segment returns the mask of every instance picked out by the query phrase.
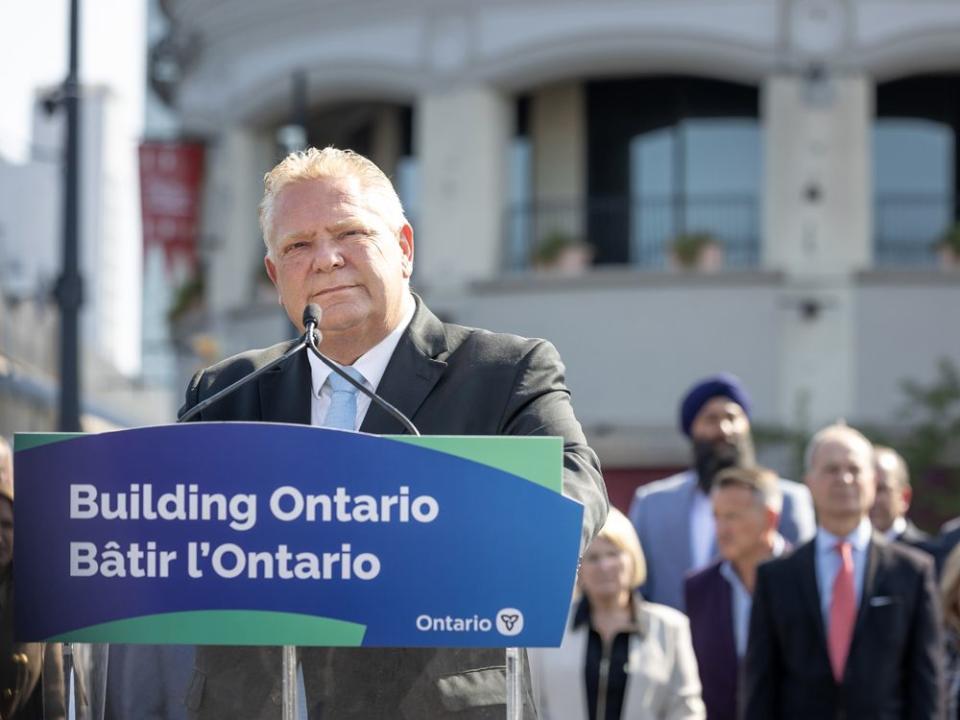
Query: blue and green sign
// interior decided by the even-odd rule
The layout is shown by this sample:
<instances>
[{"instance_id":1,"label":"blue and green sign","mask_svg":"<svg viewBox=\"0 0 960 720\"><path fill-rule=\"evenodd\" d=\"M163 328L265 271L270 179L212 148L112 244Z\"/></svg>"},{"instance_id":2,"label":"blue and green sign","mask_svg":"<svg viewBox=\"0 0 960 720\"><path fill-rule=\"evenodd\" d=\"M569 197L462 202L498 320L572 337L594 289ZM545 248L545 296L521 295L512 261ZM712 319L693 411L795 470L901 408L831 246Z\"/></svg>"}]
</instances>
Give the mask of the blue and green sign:
<instances>
[{"instance_id":1,"label":"blue and green sign","mask_svg":"<svg viewBox=\"0 0 960 720\"><path fill-rule=\"evenodd\" d=\"M295 425L248 423L203 423L146 428L93 435L18 434L14 440L17 484L15 543L17 638L26 641L53 641L265 645L487 647L560 645L577 564L582 508L560 494L562 466L561 438L384 437Z\"/></svg>"}]
</instances>

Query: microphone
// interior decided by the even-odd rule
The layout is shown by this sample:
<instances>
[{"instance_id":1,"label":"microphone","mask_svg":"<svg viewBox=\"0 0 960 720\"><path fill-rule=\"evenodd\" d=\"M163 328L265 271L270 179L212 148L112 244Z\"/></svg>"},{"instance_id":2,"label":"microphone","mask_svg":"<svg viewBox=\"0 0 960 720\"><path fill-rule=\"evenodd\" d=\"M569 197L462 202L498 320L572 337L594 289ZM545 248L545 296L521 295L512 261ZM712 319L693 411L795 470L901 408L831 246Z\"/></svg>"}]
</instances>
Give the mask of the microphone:
<instances>
[{"instance_id":1,"label":"microphone","mask_svg":"<svg viewBox=\"0 0 960 720\"><path fill-rule=\"evenodd\" d=\"M310 303L304 309L302 316L302 323L305 329L305 333L304 338L310 337L314 337L314 333L318 332L319 323L322 315L322 310L318 304Z\"/></svg>"},{"instance_id":2,"label":"microphone","mask_svg":"<svg viewBox=\"0 0 960 720\"><path fill-rule=\"evenodd\" d=\"M303 317L303 323L306 329L304 336L304 341L311 352L332 371L347 381L401 424L409 434L419 437L420 433L413 423L399 410L376 393L370 390L362 383L357 381L348 374L335 362L324 355L318 348L318 337L319 333L316 329L321 315L321 308L315 304L308 304L304 310Z\"/></svg>"}]
</instances>

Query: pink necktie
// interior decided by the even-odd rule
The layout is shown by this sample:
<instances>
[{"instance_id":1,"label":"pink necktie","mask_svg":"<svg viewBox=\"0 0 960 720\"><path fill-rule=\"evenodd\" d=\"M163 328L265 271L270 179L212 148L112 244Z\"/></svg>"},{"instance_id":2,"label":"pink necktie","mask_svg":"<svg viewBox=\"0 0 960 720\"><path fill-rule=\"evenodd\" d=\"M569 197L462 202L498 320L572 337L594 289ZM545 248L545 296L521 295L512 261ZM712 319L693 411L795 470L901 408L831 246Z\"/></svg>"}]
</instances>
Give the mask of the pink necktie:
<instances>
[{"instance_id":1,"label":"pink necktie","mask_svg":"<svg viewBox=\"0 0 960 720\"><path fill-rule=\"evenodd\" d=\"M828 650L834 677L838 685L842 681L853 633L856 614L856 602L851 545L847 542L841 542L836 547L841 559L841 564L834 581L829 615Z\"/></svg>"}]
</instances>

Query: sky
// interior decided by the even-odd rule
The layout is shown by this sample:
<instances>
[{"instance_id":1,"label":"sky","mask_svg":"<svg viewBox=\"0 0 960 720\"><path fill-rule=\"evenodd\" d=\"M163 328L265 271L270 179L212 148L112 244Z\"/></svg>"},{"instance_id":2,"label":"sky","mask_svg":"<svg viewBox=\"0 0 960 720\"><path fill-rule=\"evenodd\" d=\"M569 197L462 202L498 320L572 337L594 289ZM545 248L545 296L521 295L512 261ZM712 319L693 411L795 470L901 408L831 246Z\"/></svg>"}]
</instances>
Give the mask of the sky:
<instances>
[{"instance_id":1,"label":"sky","mask_svg":"<svg viewBox=\"0 0 960 720\"><path fill-rule=\"evenodd\" d=\"M81 84L107 86L110 96L110 115L103 158L110 157L105 176L105 212L109 212L110 236L120 240L111 246L109 267L101 263L88 272L87 285L109 282L115 296L130 299L116 307L103 303L112 312L90 316L98 328L107 328L103 344L114 367L128 374L136 374L140 360L140 214L138 188L137 149L144 127L146 0L79 0L81 24L79 75ZM0 0L0 156L17 166L37 157L40 163L51 163L51 153L31 139L33 106L38 88L51 89L60 84L67 75L70 0ZM29 212L47 212L43 196L37 196ZM59 232L44 241L54 244L51 252L59 253ZM109 280L95 274L110 273Z\"/></svg>"},{"instance_id":2,"label":"sky","mask_svg":"<svg viewBox=\"0 0 960 720\"><path fill-rule=\"evenodd\" d=\"M67 71L67 57L69 0L0 0L0 153L9 159L20 161L26 158L29 147L32 102L36 88L53 86L63 81ZM122 108L123 125L132 136L138 137L142 129L145 62L145 0L79 0L81 21L80 77L82 82L109 85L116 94Z\"/></svg>"}]
</instances>

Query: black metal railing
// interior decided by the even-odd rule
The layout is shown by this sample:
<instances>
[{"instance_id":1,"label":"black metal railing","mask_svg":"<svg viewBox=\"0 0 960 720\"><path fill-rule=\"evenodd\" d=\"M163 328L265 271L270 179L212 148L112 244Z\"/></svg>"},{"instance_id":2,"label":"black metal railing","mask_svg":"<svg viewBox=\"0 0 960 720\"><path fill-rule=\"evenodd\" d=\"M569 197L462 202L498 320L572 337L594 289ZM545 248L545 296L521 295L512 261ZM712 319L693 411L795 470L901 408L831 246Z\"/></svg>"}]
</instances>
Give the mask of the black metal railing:
<instances>
[{"instance_id":1,"label":"black metal railing","mask_svg":"<svg viewBox=\"0 0 960 720\"><path fill-rule=\"evenodd\" d=\"M695 233L707 233L716 239L722 247L725 267L753 268L759 264L759 199L753 195L712 195L708 196L620 197L592 197L580 203L568 201L544 201L514 205L507 210L505 220L505 264L508 269L525 269L535 265L540 254L565 241L577 241L589 244L595 251L596 262L604 264L624 264L651 269L660 269L668 267L672 242L679 236Z\"/></svg>"},{"instance_id":2,"label":"black metal railing","mask_svg":"<svg viewBox=\"0 0 960 720\"><path fill-rule=\"evenodd\" d=\"M960 197L942 194L878 194L874 202L874 245L875 265L879 267L929 267L937 264L936 245L947 229L957 222Z\"/></svg>"}]
</instances>

